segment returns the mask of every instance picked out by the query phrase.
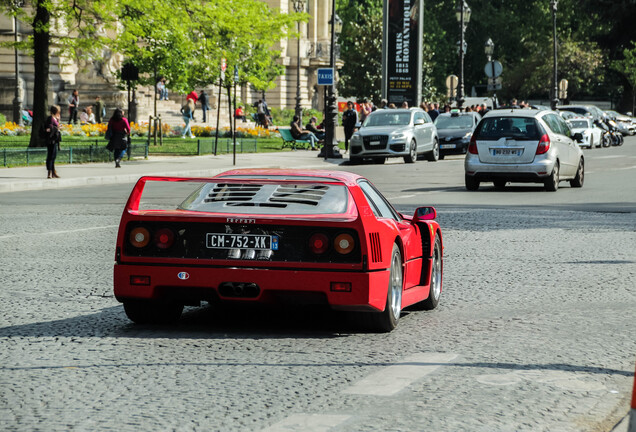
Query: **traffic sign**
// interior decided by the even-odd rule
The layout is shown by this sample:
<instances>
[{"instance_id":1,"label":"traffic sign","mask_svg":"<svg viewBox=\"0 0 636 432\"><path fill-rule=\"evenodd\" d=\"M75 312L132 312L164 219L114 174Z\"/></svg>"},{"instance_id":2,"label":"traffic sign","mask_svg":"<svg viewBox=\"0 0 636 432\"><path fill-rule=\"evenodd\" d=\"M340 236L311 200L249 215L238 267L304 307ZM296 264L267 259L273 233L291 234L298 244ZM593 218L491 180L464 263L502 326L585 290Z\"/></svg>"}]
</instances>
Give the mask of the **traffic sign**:
<instances>
[{"instance_id":1,"label":"traffic sign","mask_svg":"<svg viewBox=\"0 0 636 432\"><path fill-rule=\"evenodd\" d=\"M448 90L447 92L447 96L448 98L452 98L457 96L458 78L456 75L449 75L446 79L445 83Z\"/></svg>"},{"instance_id":2,"label":"traffic sign","mask_svg":"<svg viewBox=\"0 0 636 432\"><path fill-rule=\"evenodd\" d=\"M488 83L487 90L489 91L500 90L502 87L502 81L500 77L496 77L498 78L490 78L488 79Z\"/></svg>"},{"instance_id":3,"label":"traffic sign","mask_svg":"<svg viewBox=\"0 0 636 432\"><path fill-rule=\"evenodd\" d=\"M225 71L227 67L226 59L224 58L222 58L221 61L221 71L225 72Z\"/></svg>"},{"instance_id":4,"label":"traffic sign","mask_svg":"<svg viewBox=\"0 0 636 432\"><path fill-rule=\"evenodd\" d=\"M328 86L334 85L334 69L332 68L318 68L317 71L318 76L318 80L317 84L320 85L330 85Z\"/></svg>"},{"instance_id":5,"label":"traffic sign","mask_svg":"<svg viewBox=\"0 0 636 432\"><path fill-rule=\"evenodd\" d=\"M495 78L501 76L503 69L502 64L498 61L490 61L485 65L484 69L486 76L490 78Z\"/></svg>"}]
</instances>

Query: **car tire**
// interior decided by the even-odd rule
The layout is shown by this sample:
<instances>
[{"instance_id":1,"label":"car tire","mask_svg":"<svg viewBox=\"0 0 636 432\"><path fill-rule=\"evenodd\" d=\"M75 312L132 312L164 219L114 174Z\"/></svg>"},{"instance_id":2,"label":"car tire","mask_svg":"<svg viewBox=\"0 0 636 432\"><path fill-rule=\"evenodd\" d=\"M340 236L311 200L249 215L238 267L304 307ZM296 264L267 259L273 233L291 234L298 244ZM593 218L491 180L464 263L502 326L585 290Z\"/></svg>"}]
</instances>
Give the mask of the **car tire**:
<instances>
[{"instance_id":1,"label":"car tire","mask_svg":"<svg viewBox=\"0 0 636 432\"><path fill-rule=\"evenodd\" d=\"M427 160L433 162L435 162L439 160L439 154L440 152L439 147L439 143L437 138L436 137L433 143L433 148L427 155Z\"/></svg>"},{"instance_id":2,"label":"car tire","mask_svg":"<svg viewBox=\"0 0 636 432\"><path fill-rule=\"evenodd\" d=\"M584 182L584 160L582 157L577 168L577 171L575 176L573 180L570 180L570 183L571 187L579 188L583 186Z\"/></svg>"},{"instance_id":3,"label":"car tire","mask_svg":"<svg viewBox=\"0 0 636 432\"><path fill-rule=\"evenodd\" d=\"M374 163L377 164L384 164L386 161L386 157L374 157L373 160Z\"/></svg>"},{"instance_id":4,"label":"car tire","mask_svg":"<svg viewBox=\"0 0 636 432\"><path fill-rule=\"evenodd\" d=\"M590 136L590 145L589 143L588 149L590 149L590 150L594 148L594 137L592 136Z\"/></svg>"},{"instance_id":5,"label":"car tire","mask_svg":"<svg viewBox=\"0 0 636 432\"><path fill-rule=\"evenodd\" d=\"M410 144L409 150L409 154L406 156L404 156L404 159L405 163L414 163L417 159L417 146L415 140L412 140Z\"/></svg>"},{"instance_id":6,"label":"car tire","mask_svg":"<svg viewBox=\"0 0 636 432\"><path fill-rule=\"evenodd\" d=\"M361 157L351 156L349 158L349 163L352 165L358 165L362 163L362 159Z\"/></svg>"},{"instance_id":7,"label":"car tire","mask_svg":"<svg viewBox=\"0 0 636 432\"><path fill-rule=\"evenodd\" d=\"M493 181L495 189L498 190L504 190L507 182L504 180L496 180L494 181Z\"/></svg>"},{"instance_id":8,"label":"car tire","mask_svg":"<svg viewBox=\"0 0 636 432\"><path fill-rule=\"evenodd\" d=\"M438 235L436 235L434 244L433 255L431 266L430 283L430 289L428 298L414 305L413 309L418 310L433 310L438 306L442 290L443 270L443 261L441 241Z\"/></svg>"},{"instance_id":9,"label":"car tire","mask_svg":"<svg viewBox=\"0 0 636 432\"><path fill-rule=\"evenodd\" d=\"M125 312L130 320L138 324L164 324L176 322L180 317L184 308L183 304L157 301L153 300L130 299L123 302Z\"/></svg>"},{"instance_id":10,"label":"car tire","mask_svg":"<svg viewBox=\"0 0 636 432\"><path fill-rule=\"evenodd\" d=\"M554 167L551 174L544 182L545 189L548 191L553 192L557 191L559 186L559 172L560 170L558 160Z\"/></svg>"},{"instance_id":11,"label":"car tire","mask_svg":"<svg viewBox=\"0 0 636 432\"><path fill-rule=\"evenodd\" d=\"M387 289L387 298L384 311L380 312L367 313L369 319L368 323L371 330L377 332L391 332L397 325L400 317L401 309L403 285L403 271L401 254L398 245L394 243L391 258L389 282Z\"/></svg>"},{"instance_id":12,"label":"car tire","mask_svg":"<svg viewBox=\"0 0 636 432\"><path fill-rule=\"evenodd\" d=\"M609 134L610 133L606 133L603 140L603 147L610 147L611 145L611 138Z\"/></svg>"},{"instance_id":13,"label":"car tire","mask_svg":"<svg viewBox=\"0 0 636 432\"><path fill-rule=\"evenodd\" d=\"M439 160L444 160L445 156L446 155L440 154L439 156Z\"/></svg>"},{"instance_id":14,"label":"car tire","mask_svg":"<svg viewBox=\"0 0 636 432\"><path fill-rule=\"evenodd\" d=\"M467 190L471 191L475 191L479 189L480 183L480 182L476 180L473 176L469 176L467 173L465 176L465 186Z\"/></svg>"}]
</instances>

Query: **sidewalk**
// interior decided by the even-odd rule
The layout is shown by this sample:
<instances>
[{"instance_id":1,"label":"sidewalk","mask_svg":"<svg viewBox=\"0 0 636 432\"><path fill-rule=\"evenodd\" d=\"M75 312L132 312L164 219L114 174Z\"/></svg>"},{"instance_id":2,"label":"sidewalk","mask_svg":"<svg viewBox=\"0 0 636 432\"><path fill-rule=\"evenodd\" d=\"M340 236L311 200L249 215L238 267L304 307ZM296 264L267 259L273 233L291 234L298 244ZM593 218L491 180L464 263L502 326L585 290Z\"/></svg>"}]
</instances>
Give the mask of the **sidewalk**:
<instances>
[{"instance_id":1,"label":"sidewalk","mask_svg":"<svg viewBox=\"0 0 636 432\"><path fill-rule=\"evenodd\" d=\"M61 178L57 179L46 179L47 171L45 165L28 167L0 168L0 193L33 190L53 189L93 185L132 183L144 175L196 177L210 177L227 170L235 168L298 168L329 169L341 163L349 158L327 160L317 157L318 152L314 151L299 150L295 151L266 153L236 153L236 165L233 165L233 154L195 156L187 157L173 157L151 156L147 159L122 160L122 168L116 169L113 163L94 163L88 164L56 165L56 170Z\"/></svg>"}]
</instances>

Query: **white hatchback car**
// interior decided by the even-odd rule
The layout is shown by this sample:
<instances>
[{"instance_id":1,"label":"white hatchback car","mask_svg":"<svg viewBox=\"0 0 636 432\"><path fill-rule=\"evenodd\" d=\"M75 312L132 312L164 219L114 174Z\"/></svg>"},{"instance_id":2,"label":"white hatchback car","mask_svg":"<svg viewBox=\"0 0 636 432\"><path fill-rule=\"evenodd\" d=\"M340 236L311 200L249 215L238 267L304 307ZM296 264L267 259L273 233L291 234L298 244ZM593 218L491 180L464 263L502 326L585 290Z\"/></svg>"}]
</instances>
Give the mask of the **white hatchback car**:
<instances>
[{"instance_id":1,"label":"white hatchback car","mask_svg":"<svg viewBox=\"0 0 636 432\"><path fill-rule=\"evenodd\" d=\"M584 160L583 153L576 141L582 140L582 134L573 134L563 118L554 111L525 109L490 110L482 119L473 133L465 160L465 184L467 189L473 191L478 189L481 182L493 182L497 189L503 189L507 182L527 182L544 183L547 191L557 191L560 181L569 180L571 187L582 187L584 179Z\"/></svg>"}]
</instances>

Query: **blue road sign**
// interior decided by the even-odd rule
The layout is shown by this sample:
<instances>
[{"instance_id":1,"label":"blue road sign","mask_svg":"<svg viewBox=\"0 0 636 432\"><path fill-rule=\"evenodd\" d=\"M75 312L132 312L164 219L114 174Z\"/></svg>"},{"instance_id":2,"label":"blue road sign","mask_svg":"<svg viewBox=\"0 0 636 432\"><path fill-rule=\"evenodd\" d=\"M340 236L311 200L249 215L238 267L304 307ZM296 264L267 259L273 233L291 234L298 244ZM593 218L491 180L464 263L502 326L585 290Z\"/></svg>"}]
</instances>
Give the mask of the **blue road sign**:
<instances>
[{"instance_id":1,"label":"blue road sign","mask_svg":"<svg viewBox=\"0 0 636 432\"><path fill-rule=\"evenodd\" d=\"M334 72L333 68L320 68L317 70L318 76L318 85L333 85L334 83Z\"/></svg>"}]
</instances>

